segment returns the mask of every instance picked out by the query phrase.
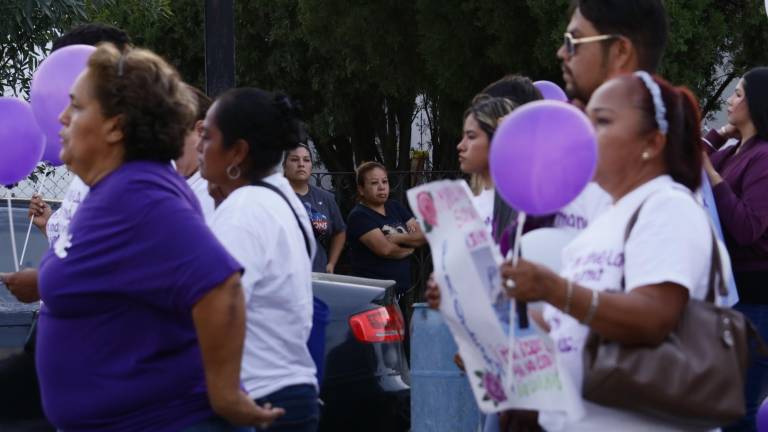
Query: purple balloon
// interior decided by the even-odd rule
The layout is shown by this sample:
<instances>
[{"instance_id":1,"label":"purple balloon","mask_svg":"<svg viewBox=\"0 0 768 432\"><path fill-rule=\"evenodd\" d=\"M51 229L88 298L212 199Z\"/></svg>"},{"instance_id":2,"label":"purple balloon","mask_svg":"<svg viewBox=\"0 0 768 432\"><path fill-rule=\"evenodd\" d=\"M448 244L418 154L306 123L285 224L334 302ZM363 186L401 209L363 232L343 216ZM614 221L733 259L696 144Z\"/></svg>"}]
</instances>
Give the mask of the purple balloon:
<instances>
[{"instance_id":1,"label":"purple balloon","mask_svg":"<svg viewBox=\"0 0 768 432\"><path fill-rule=\"evenodd\" d=\"M59 135L62 126L58 120L59 116L69 103L69 92L77 77L86 67L87 61L91 54L95 51L95 47L88 45L70 45L62 48L54 52L42 62L33 77L30 94L32 109L39 125L46 137L46 142L43 160L48 161L55 165L63 164L59 157L61 146Z\"/></svg>"},{"instance_id":2,"label":"purple balloon","mask_svg":"<svg viewBox=\"0 0 768 432\"><path fill-rule=\"evenodd\" d=\"M768 397L762 403L758 411L756 420L758 432L768 432Z\"/></svg>"},{"instance_id":3,"label":"purple balloon","mask_svg":"<svg viewBox=\"0 0 768 432\"><path fill-rule=\"evenodd\" d=\"M554 100L564 102L568 102L568 98L565 92L556 84L552 82L544 80L534 82L534 85L538 88L545 100Z\"/></svg>"},{"instance_id":4,"label":"purple balloon","mask_svg":"<svg viewBox=\"0 0 768 432\"><path fill-rule=\"evenodd\" d=\"M7 185L18 182L30 174L40 160L45 144L45 139L35 120L31 107L27 102L13 98L1 97L0 102L0 184Z\"/></svg>"},{"instance_id":5,"label":"purple balloon","mask_svg":"<svg viewBox=\"0 0 768 432\"><path fill-rule=\"evenodd\" d=\"M553 213L572 201L584 188L593 177L597 159L597 147L594 129L586 116L578 109L568 104L545 100L526 104L516 109L499 127L494 135L490 151L490 170L499 194L513 208L534 215L544 215Z\"/></svg>"}]
</instances>

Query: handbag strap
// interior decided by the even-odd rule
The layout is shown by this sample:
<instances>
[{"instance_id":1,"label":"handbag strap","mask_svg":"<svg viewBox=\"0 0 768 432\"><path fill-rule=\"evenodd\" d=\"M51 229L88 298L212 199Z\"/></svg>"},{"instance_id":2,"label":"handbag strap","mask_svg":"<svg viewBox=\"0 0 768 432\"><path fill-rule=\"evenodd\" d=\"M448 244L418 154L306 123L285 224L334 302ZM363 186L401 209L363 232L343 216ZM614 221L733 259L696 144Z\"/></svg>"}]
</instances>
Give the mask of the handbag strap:
<instances>
[{"instance_id":1,"label":"handbag strap","mask_svg":"<svg viewBox=\"0 0 768 432\"><path fill-rule=\"evenodd\" d=\"M266 188L273 191L283 198L294 215L298 224L300 230L304 239L306 249L307 253L311 260L312 255L311 252L311 244L308 236L303 227L300 219L296 211L285 194L277 187L269 183L260 180L253 182L253 185Z\"/></svg>"},{"instance_id":2,"label":"handbag strap","mask_svg":"<svg viewBox=\"0 0 768 432\"><path fill-rule=\"evenodd\" d=\"M720 295L724 297L729 293L722 272L722 261L719 248L714 231L710 225L710 230L712 241L712 251L710 263L710 269L709 273L707 293L705 298L707 302L715 304L715 288ZM637 222L641 211L644 205L653 195L650 195L644 199L629 219L624 234L624 245L626 245L632 230ZM625 293L626 289L624 275L622 275L621 282L621 291Z\"/></svg>"},{"instance_id":3,"label":"handbag strap","mask_svg":"<svg viewBox=\"0 0 768 432\"><path fill-rule=\"evenodd\" d=\"M728 295L728 291L722 271L722 263L720 251L714 231L711 228L712 238L712 252L708 290L706 298L707 301L714 303L715 299L715 290L717 286L718 293L721 297L725 297Z\"/></svg>"}]
</instances>

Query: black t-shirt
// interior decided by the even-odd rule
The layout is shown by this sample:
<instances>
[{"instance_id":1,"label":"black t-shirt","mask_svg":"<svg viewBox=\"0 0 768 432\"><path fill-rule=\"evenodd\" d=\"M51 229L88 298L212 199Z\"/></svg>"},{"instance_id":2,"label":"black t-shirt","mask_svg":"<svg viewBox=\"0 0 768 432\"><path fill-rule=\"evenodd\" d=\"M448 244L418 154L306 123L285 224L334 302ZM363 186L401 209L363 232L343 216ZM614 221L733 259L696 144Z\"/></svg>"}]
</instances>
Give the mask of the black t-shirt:
<instances>
[{"instance_id":1,"label":"black t-shirt","mask_svg":"<svg viewBox=\"0 0 768 432\"><path fill-rule=\"evenodd\" d=\"M361 204L357 204L349 214L347 225L347 230L350 247L350 258L352 269L352 274L356 276L380 279L394 279L397 283L399 293L407 291L411 284L411 261L410 257L399 259L386 258L376 255L360 241L360 237L375 229L379 229L385 234L392 232L408 233L407 222L414 217L411 212L396 201L389 200L385 204L385 216Z\"/></svg>"}]
</instances>

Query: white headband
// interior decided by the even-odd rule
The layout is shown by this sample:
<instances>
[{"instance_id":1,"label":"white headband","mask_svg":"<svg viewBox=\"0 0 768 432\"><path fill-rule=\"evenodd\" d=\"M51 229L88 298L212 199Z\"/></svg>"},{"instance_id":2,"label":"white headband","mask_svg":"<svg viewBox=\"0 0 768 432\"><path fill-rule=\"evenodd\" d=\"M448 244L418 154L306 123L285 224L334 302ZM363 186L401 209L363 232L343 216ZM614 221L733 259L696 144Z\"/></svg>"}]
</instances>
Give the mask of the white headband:
<instances>
[{"instance_id":1,"label":"white headband","mask_svg":"<svg viewBox=\"0 0 768 432\"><path fill-rule=\"evenodd\" d=\"M662 97L660 87L646 71L638 71L633 74L640 78L650 93L653 101L655 113L655 119L659 129L665 136L668 131L668 123L666 119L666 109Z\"/></svg>"}]
</instances>

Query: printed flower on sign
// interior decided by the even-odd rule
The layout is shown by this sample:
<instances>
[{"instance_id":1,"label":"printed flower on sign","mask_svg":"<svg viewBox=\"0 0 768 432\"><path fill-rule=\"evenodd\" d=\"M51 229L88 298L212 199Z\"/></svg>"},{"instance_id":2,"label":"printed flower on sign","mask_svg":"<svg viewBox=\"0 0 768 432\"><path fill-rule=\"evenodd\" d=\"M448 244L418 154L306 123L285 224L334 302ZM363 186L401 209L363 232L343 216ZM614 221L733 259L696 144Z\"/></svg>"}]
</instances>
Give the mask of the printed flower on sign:
<instances>
[{"instance_id":1,"label":"printed flower on sign","mask_svg":"<svg viewBox=\"0 0 768 432\"><path fill-rule=\"evenodd\" d=\"M507 397L502 384L500 376L487 371L475 371L475 375L480 379L479 386L485 389L486 393L483 398L484 401L491 400L496 407L501 402L507 401Z\"/></svg>"}]
</instances>

